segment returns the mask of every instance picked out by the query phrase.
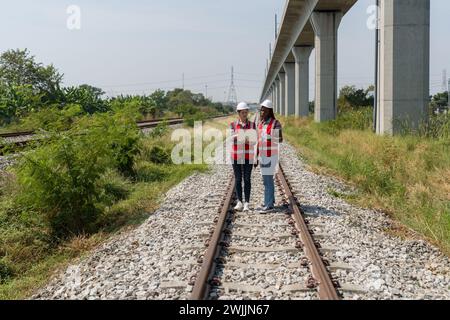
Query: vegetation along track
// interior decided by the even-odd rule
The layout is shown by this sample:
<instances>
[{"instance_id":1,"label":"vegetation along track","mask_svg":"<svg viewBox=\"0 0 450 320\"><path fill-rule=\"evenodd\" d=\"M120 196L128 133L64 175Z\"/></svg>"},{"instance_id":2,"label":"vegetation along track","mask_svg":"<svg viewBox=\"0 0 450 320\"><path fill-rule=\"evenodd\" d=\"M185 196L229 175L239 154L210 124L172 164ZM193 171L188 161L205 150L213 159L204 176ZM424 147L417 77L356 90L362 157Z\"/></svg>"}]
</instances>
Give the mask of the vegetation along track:
<instances>
[{"instance_id":1,"label":"vegetation along track","mask_svg":"<svg viewBox=\"0 0 450 320\"><path fill-rule=\"evenodd\" d=\"M14 152L19 151L31 143L31 141L36 140L36 131L22 131L20 132L0 133L0 139L4 139L6 143L0 145L0 156L2 156L9 152L13 151ZM170 118L172 119L156 120L152 120L138 121L137 126L142 130L150 129L155 128L160 124L165 123L170 126L173 126L181 124L185 121L183 118ZM214 119L218 118L227 117L227 115L223 115L209 118L207 119Z\"/></svg>"},{"instance_id":2,"label":"vegetation along track","mask_svg":"<svg viewBox=\"0 0 450 320\"><path fill-rule=\"evenodd\" d=\"M344 264L337 263L331 264L323 256L323 252L334 248L322 248L312 232L286 177L281 167L276 177L277 192L282 199L281 205L272 214L262 215L253 210L247 213L235 212L232 208L235 203L234 178L230 180L226 196L219 214L215 219L216 227L210 233L210 237L205 243L207 250L197 261L202 264L200 272L190 280L193 287L191 298L195 300L224 299L266 299L270 297L280 299L310 299L337 300L343 297L343 292L358 290L355 286L345 284L341 285L334 280L331 270L338 268L345 268ZM269 279L271 272L277 273L277 281Z\"/></svg>"}]
</instances>

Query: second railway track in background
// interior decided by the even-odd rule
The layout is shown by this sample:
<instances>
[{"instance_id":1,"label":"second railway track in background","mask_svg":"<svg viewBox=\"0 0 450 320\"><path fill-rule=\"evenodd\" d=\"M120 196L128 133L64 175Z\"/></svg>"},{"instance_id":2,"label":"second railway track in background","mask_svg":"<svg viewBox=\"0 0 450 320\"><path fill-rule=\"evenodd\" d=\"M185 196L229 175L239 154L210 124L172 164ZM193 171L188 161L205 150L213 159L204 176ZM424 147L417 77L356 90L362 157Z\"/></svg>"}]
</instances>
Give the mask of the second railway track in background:
<instances>
[{"instance_id":1,"label":"second railway track in background","mask_svg":"<svg viewBox=\"0 0 450 320\"><path fill-rule=\"evenodd\" d=\"M0 144L0 156L4 155L6 150L10 148L14 149L18 149L26 147L31 141L35 140L34 138L36 135L36 131L23 131L19 132L0 133L0 138L6 140L7 144ZM184 123L184 118L171 118L173 119L158 120L138 121L137 126L142 130L156 128L160 124L165 122L170 126L178 125ZM213 117L207 119L215 119L225 117L228 115L223 116ZM14 141L7 141L12 140Z\"/></svg>"}]
</instances>

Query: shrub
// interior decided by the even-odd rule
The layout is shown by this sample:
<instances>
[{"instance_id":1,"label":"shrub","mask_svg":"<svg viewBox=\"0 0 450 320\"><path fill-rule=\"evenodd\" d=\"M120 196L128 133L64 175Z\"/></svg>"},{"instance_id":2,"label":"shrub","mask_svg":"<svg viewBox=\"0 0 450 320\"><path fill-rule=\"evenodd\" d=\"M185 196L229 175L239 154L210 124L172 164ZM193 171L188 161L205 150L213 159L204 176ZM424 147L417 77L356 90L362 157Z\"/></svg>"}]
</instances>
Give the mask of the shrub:
<instances>
[{"instance_id":1,"label":"shrub","mask_svg":"<svg viewBox=\"0 0 450 320\"><path fill-rule=\"evenodd\" d=\"M36 150L29 155L25 156L18 168L17 174L22 191L19 197L19 201L26 206L39 211L44 217L56 237L63 237L73 234L89 233L93 231L96 220L101 211L99 207L99 201L105 190L98 183L102 175L110 165L111 158L111 152L103 143L98 143L92 135L71 136L63 133L58 139Z\"/></svg>"},{"instance_id":2,"label":"shrub","mask_svg":"<svg viewBox=\"0 0 450 320\"><path fill-rule=\"evenodd\" d=\"M434 139L440 139L444 140L449 141L450 137L450 113L446 113L444 114L434 115L430 117L429 121L425 125L421 126L419 133L423 137Z\"/></svg>"},{"instance_id":3,"label":"shrub","mask_svg":"<svg viewBox=\"0 0 450 320\"><path fill-rule=\"evenodd\" d=\"M105 195L104 198L106 203L111 204L116 202L116 201L125 199L129 196L131 187L131 182L122 176L115 170L111 169L105 172L100 179L99 184L103 186L105 191Z\"/></svg>"},{"instance_id":4,"label":"shrub","mask_svg":"<svg viewBox=\"0 0 450 320\"><path fill-rule=\"evenodd\" d=\"M373 110L370 106L366 108L361 108L357 110L348 111L340 112L336 120L335 120L320 124L318 124L319 128L322 132L334 135L338 134L341 131L346 129L357 130L371 130L373 122L372 115Z\"/></svg>"},{"instance_id":5,"label":"shrub","mask_svg":"<svg viewBox=\"0 0 450 320\"><path fill-rule=\"evenodd\" d=\"M162 165L158 165L146 162L140 162L136 167L136 177L138 181L143 182L150 182L163 181L168 175L168 173L165 166Z\"/></svg>"},{"instance_id":6,"label":"shrub","mask_svg":"<svg viewBox=\"0 0 450 320\"><path fill-rule=\"evenodd\" d=\"M102 99L104 92L99 88L84 84L78 87L70 87L62 89L61 100L61 104L64 106L68 104L76 104L80 105L84 113L88 114L101 113L106 112L110 110L110 106L107 100Z\"/></svg>"},{"instance_id":7,"label":"shrub","mask_svg":"<svg viewBox=\"0 0 450 320\"><path fill-rule=\"evenodd\" d=\"M121 113L113 114L99 114L92 118L86 118L75 130L82 132L87 132L97 138L98 143L103 143L111 153L114 167L118 169L123 175L131 176L134 174L133 167L136 159L140 152L140 144L141 136L133 116Z\"/></svg>"},{"instance_id":8,"label":"shrub","mask_svg":"<svg viewBox=\"0 0 450 320\"><path fill-rule=\"evenodd\" d=\"M22 123L24 127L28 128L41 129L47 131L55 131L53 132L68 130L76 122L79 117L83 115L83 111L80 105L74 104L70 104L72 105L67 105L64 109L60 109L56 106L50 107L47 109L38 111L30 114L28 117L24 118Z\"/></svg>"},{"instance_id":9,"label":"shrub","mask_svg":"<svg viewBox=\"0 0 450 320\"><path fill-rule=\"evenodd\" d=\"M190 127L194 127L195 123L196 122L201 121L203 122L207 117L205 113L201 112L197 112L197 113L190 115L186 116L185 119L185 124Z\"/></svg>"},{"instance_id":10,"label":"shrub","mask_svg":"<svg viewBox=\"0 0 450 320\"><path fill-rule=\"evenodd\" d=\"M54 134L47 143L25 155L17 169L18 180L21 191L17 200L25 207L38 212L42 215L52 231L53 236L57 238L95 232L97 227L97 220L104 207L123 196L123 188L115 186L105 181L104 176L116 168L124 173L130 173L133 169L135 159L139 153L139 134L135 124L120 116L113 116L99 115L92 118L85 118L74 128L64 133Z\"/></svg>"},{"instance_id":11,"label":"shrub","mask_svg":"<svg viewBox=\"0 0 450 320\"><path fill-rule=\"evenodd\" d=\"M0 284L6 283L13 275L13 270L5 260L6 259L0 259Z\"/></svg>"},{"instance_id":12,"label":"shrub","mask_svg":"<svg viewBox=\"0 0 450 320\"><path fill-rule=\"evenodd\" d=\"M170 153L166 150L158 146L155 146L150 150L149 155L149 159L152 163L157 164L170 164L171 162L171 158Z\"/></svg>"},{"instance_id":13,"label":"shrub","mask_svg":"<svg viewBox=\"0 0 450 320\"><path fill-rule=\"evenodd\" d=\"M165 120L157 125L157 127L152 130L149 135L150 137L155 139L160 138L167 134L169 128L168 126L168 122Z\"/></svg>"}]
</instances>

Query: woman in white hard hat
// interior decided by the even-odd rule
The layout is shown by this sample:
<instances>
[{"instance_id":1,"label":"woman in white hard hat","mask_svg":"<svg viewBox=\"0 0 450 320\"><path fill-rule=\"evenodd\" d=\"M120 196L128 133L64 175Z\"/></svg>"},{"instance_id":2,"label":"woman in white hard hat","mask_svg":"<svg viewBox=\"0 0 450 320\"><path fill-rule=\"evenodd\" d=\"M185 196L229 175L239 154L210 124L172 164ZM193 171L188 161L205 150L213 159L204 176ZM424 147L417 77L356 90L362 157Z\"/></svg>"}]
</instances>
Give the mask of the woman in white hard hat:
<instances>
[{"instance_id":1,"label":"woman in white hard hat","mask_svg":"<svg viewBox=\"0 0 450 320\"><path fill-rule=\"evenodd\" d=\"M276 119L273 110L273 105L270 100L266 100L261 105L261 109L260 122L258 128L258 145L257 152L261 167L261 172L263 177L263 181L265 189L264 202L263 207L259 209L259 213L264 214L273 211L275 204L275 197L274 176L278 167L279 161L279 144L283 142L282 129L281 123Z\"/></svg>"},{"instance_id":2,"label":"woman in white hard hat","mask_svg":"<svg viewBox=\"0 0 450 320\"><path fill-rule=\"evenodd\" d=\"M232 122L230 126L232 141L231 157L235 178L236 188L236 192L238 200L235 210L240 211L249 211L249 206L251 190L251 175L254 163L254 151L257 141L256 124L248 119L249 113L249 106L243 102L237 106L237 110L239 117L236 121ZM244 199L242 193L242 180L244 180Z\"/></svg>"}]
</instances>

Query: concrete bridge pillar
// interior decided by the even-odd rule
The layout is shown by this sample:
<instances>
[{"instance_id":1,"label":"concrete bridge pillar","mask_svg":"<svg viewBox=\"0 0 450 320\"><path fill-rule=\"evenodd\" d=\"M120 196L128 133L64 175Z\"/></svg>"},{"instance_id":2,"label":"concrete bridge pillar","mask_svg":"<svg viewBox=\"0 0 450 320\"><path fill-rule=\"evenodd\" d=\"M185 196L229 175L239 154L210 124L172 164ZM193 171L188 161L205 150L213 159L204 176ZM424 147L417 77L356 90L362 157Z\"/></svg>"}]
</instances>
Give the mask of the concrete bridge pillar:
<instances>
[{"instance_id":1,"label":"concrete bridge pillar","mask_svg":"<svg viewBox=\"0 0 450 320\"><path fill-rule=\"evenodd\" d=\"M280 114L280 80L277 78L276 77L275 84L275 101L274 99L275 107L275 113Z\"/></svg>"},{"instance_id":2,"label":"concrete bridge pillar","mask_svg":"<svg viewBox=\"0 0 450 320\"><path fill-rule=\"evenodd\" d=\"M417 130L421 123L426 122L428 117L429 90L430 42L430 0L382 0L381 4L380 39L381 37L379 64L379 93L377 119L377 133L391 135L401 132L405 125Z\"/></svg>"},{"instance_id":3,"label":"concrete bridge pillar","mask_svg":"<svg viewBox=\"0 0 450 320\"><path fill-rule=\"evenodd\" d=\"M272 85L272 99L274 110L275 113L276 105L276 92L275 81Z\"/></svg>"},{"instance_id":4,"label":"concrete bridge pillar","mask_svg":"<svg viewBox=\"0 0 450 320\"><path fill-rule=\"evenodd\" d=\"M298 119L298 117L309 117L309 61L313 46L303 46L301 47L295 47L291 50L295 58L295 115Z\"/></svg>"},{"instance_id":5,"label":"concrete bridge pillar","mask_svg":"<svg viewBox=\"0 0 450 320\"><path fill-rule=\"evenodd\" d=\"M286 101L285 103L286 113L285 111L286 116L291 116L295 114L295 63L284 63L285 75L285 97Z\"/></svg>"},{"instance_id":6,"label":"concrete bridge pillar","mask_svg":"<svg viewBox=\"0 0 450 320\"><path fill-rule=\"evenodd\" d=\"M270 91L269 99L270 99L273 103L275 99L274 98L274 85L272 85Z\"/></svg>"},{"instance_id":7,"label":"concrete bridge pillar","mask_svg":"<svg viewBox=\"0 0 450 320\"><path fill-rule=\"evenodd\" d=\"M285 72L280 72L279 75L279 114L285 116L287 115L286 108L286 93L285 95L286 89L286 81Z\"/></svg>"},{"instance_id":8,"label":"concrete bridge pillar","mask_svg":"<svg viewBox=\"0 0 450 320\"><path fill-rule=\"evenodd\" d=\"M337 113L337 50L338 28L344 14L340 11L330 12L325 12L317 11L312 13L311 17L311 21L315 34L316 64L316 79L315 118L316 122L322 122L336 119Z\"/></svg>"}]
</instances>

